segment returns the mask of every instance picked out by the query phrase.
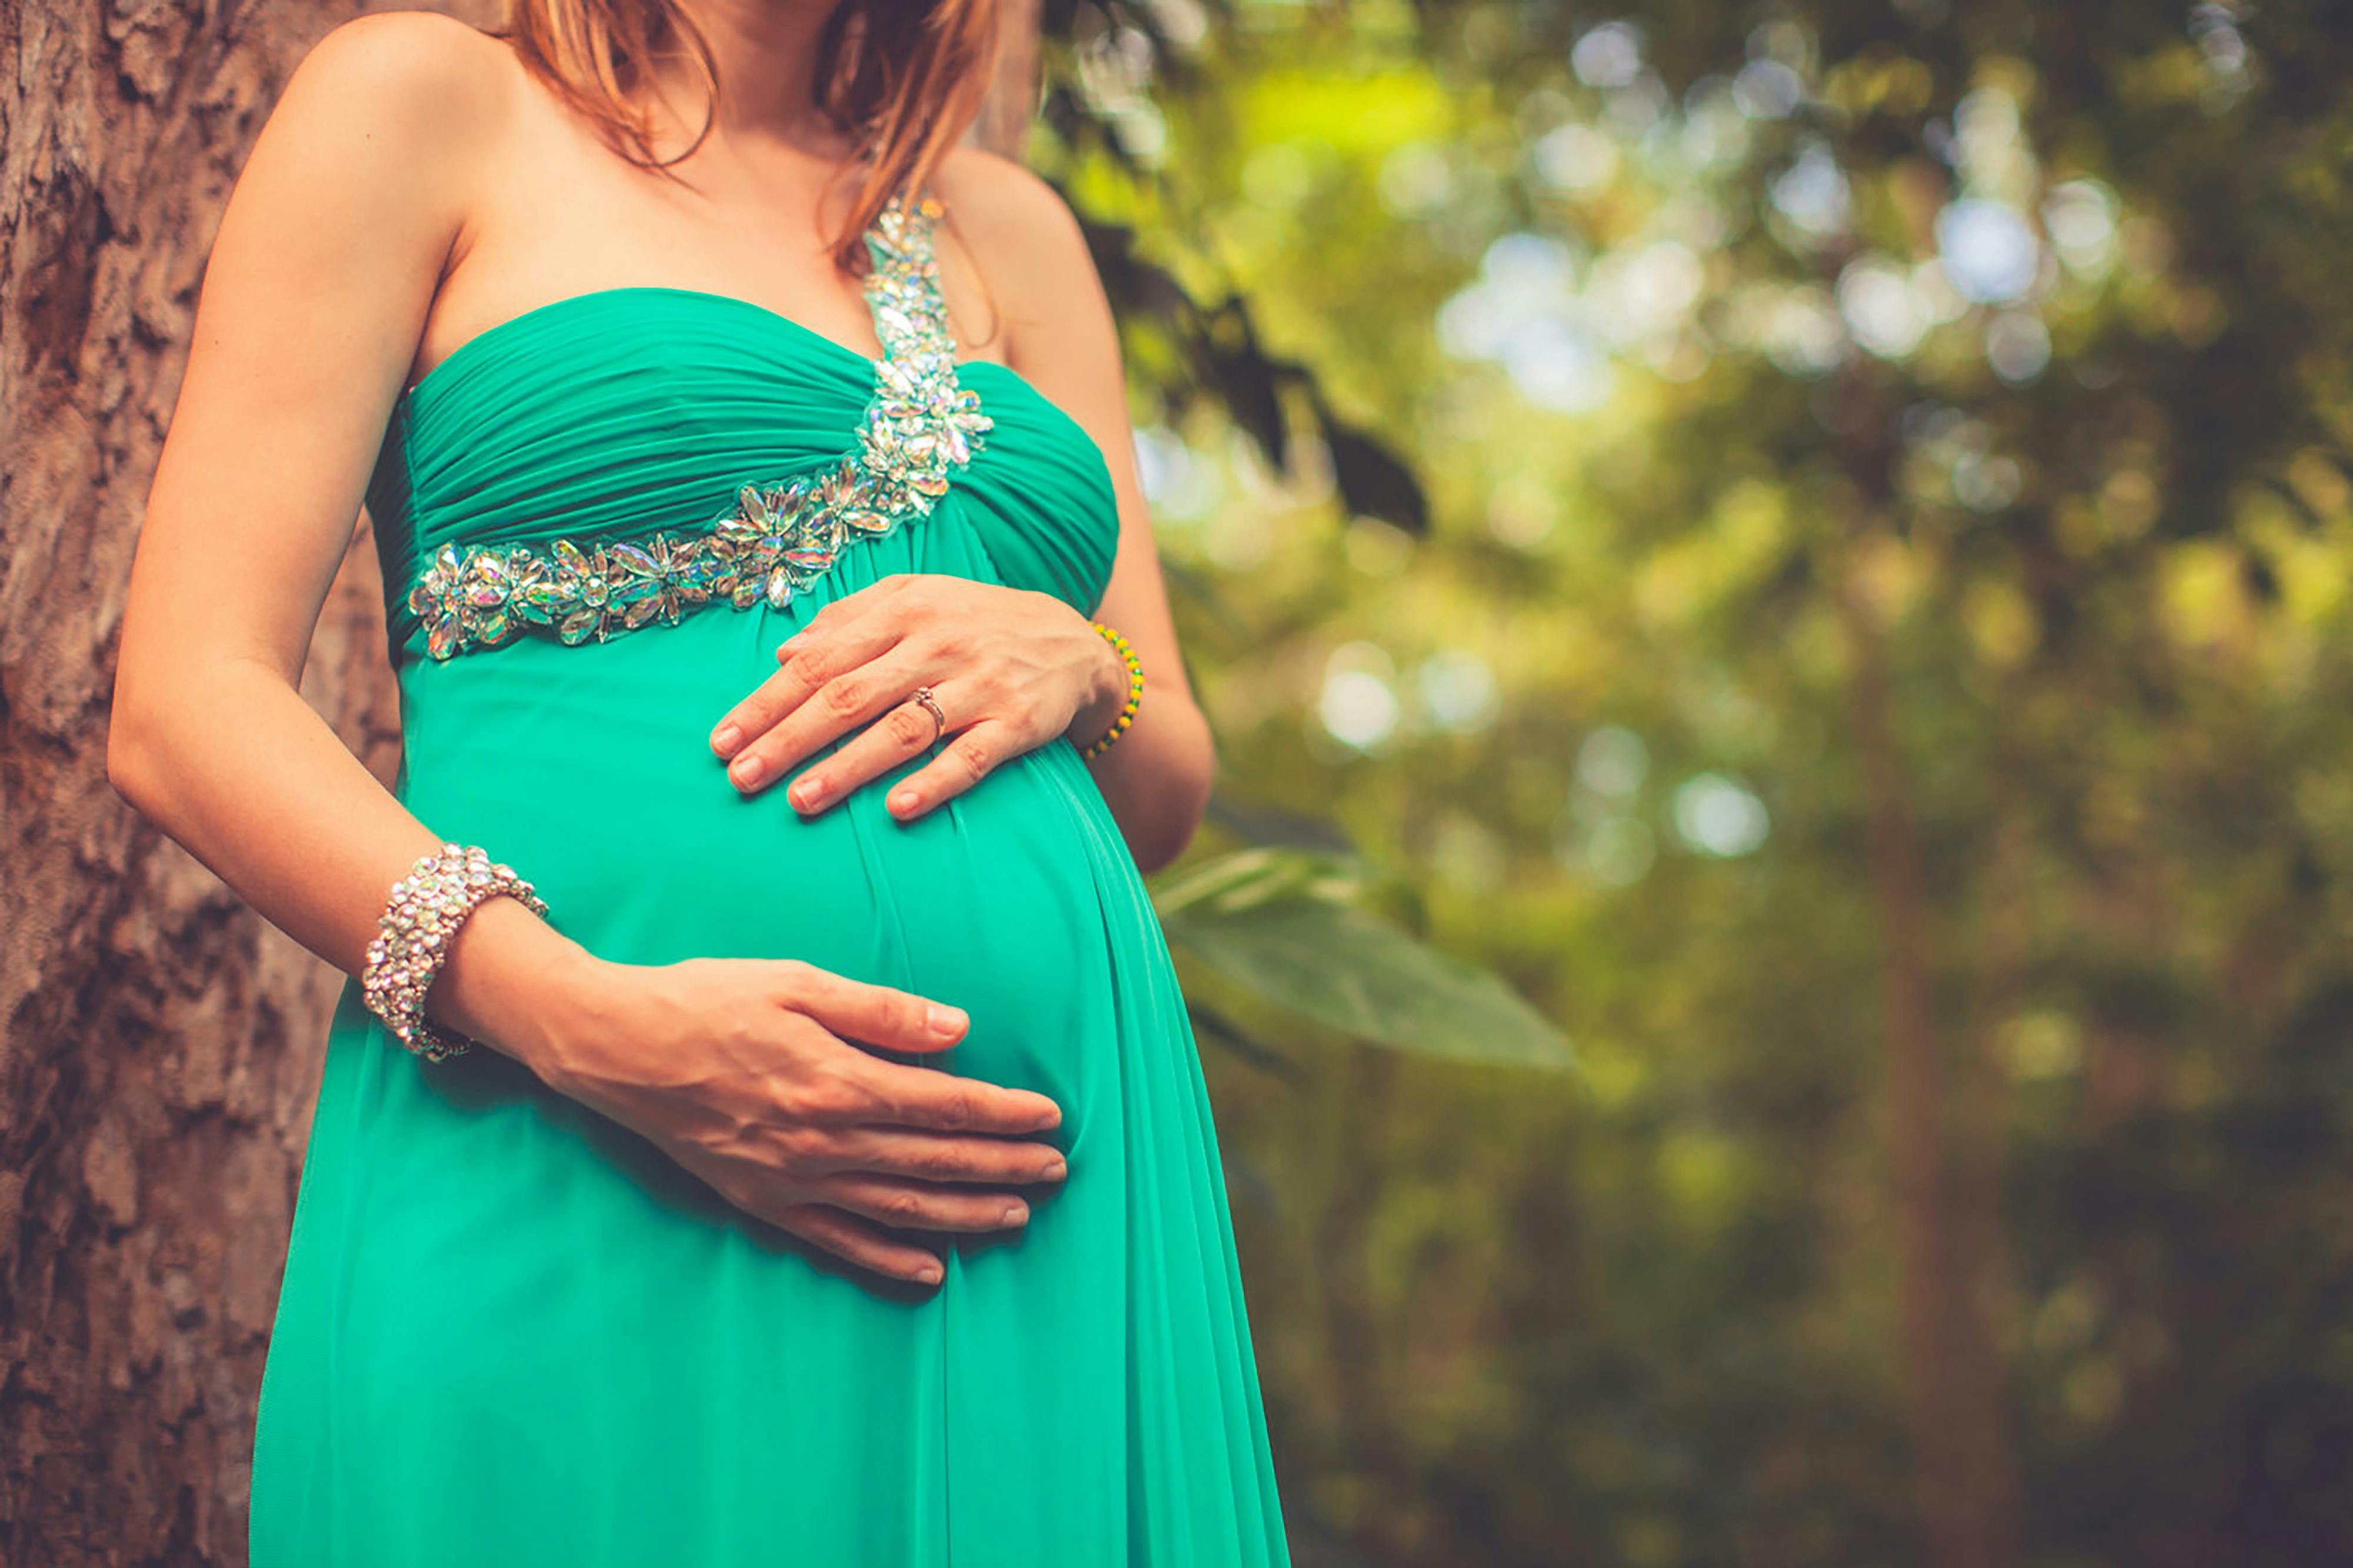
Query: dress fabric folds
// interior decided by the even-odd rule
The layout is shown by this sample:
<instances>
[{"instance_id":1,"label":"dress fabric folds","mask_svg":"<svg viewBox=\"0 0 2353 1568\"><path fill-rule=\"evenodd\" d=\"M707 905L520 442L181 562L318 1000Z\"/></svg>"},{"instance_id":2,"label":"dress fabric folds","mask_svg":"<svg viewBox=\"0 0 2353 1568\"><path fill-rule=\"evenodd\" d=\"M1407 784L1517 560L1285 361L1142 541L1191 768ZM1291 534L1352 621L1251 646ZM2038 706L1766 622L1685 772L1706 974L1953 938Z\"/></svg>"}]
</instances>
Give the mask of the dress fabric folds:
<instances>
[{"instance_id":1,"label":"dress fabric folds","mask_svg":"<svg viewBox=\"0 0 2353 1568\"><path fill-rule=\"evenodd\" d=\"M939 573L1049 593L1092 613L1108 579L1119 526L1103 460L1086 433L1012 371L987 363L955 368L994 426L928 513L855 543L784 605L716 604L576 646L543 635L436 658L405 591L442 549L706 531L743 488L820 474L854 447L881 363L746 300L650 286L608 289L540 307L470 341L401 397L371 484L406 743L397 795L442 839L480 845L537 884L557 927L607 960L652 965L696 956L786 957L965 1007L971 1032L938 1066L1055 1098L1071 1173L1004 1237L938 1237L947 1274L928 1289L892 1285L740 1214L639 1138L558 1095L492 1048L431 1064L402 1051L347 985L332 1021L255 1429L250 1561L272 1568L1257 1568L1288 1562L1215 1131L1188 1017L1143 881L1077 750L1056 740L912 825L881 807L895 771L807 820L776 789L742 797L707 745L715 721L776 668L775 647L825 604L892 573Z\"/></svg>"}]
</instances>

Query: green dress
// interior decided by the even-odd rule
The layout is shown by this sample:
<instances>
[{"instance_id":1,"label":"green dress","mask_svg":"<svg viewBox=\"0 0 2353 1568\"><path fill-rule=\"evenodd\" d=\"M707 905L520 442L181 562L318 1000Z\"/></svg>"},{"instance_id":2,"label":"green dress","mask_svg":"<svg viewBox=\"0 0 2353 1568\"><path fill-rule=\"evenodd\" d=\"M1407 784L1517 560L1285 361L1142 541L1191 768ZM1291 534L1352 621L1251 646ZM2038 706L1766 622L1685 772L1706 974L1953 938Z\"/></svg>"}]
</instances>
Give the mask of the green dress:
<instances>
[{"instance_id":1,"label":"green dress","mask_svg":"<svg viewBox=\"0 0 2353 1568\"><path fill-rule=\"evenodd\" d=\"M554 1092L493 1048L431 1063L403 1051L346 986L332 1022L255 1427L250 1560L271 1567L901 1568L1280 1564L1288 1561L1210 1105L1185 1005L1145 885L1077 749L1057 739L911 825L884 812L884 790L918 758L807 820L776 789L742 797L707 746L715 721L776 668L774 648L823 604L894 572L944 574L1046 592L1091 613L1108 582L1118 529L1108 471L1089 435L1009 368L953 363L930 250L933 203L890 207L868 237L879 362L744 299L670 287L612 288L537 308L467 342L401 397L368 491L385 576L406 748L397 795L441 838L482 846L536 883L556 927L607 960L652 965L695 956L786 957L964 1006L973 1023L942 1068L1054 1098L1069 1177L1037 1194L1027 1228L989 1237L925 1236L945 1253L943 1284L900 1287L742 1215L641 1139Z\"/></svg>"}]
</instances>

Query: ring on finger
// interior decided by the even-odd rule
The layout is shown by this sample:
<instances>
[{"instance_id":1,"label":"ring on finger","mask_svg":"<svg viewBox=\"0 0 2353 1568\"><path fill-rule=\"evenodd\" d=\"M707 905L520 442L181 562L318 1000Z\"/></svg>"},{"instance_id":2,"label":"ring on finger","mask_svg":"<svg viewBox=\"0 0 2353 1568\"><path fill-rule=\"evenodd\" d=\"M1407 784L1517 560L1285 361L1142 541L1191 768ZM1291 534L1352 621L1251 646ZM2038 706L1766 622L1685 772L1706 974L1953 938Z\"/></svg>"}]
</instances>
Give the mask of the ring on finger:
<instances>
[{"instance_id":1,"label":"ring on finger","mask_svg":"<svg viewBox=\"0 0 2353 1568\"><path fill-rule=\"evenodd\" d=\"M947 726L946 718L937 700L933 688L928 685L917 687L913 695L913 700L925 709L934 721L934 745L944 735Z\"/></svg>"}]
</instances>

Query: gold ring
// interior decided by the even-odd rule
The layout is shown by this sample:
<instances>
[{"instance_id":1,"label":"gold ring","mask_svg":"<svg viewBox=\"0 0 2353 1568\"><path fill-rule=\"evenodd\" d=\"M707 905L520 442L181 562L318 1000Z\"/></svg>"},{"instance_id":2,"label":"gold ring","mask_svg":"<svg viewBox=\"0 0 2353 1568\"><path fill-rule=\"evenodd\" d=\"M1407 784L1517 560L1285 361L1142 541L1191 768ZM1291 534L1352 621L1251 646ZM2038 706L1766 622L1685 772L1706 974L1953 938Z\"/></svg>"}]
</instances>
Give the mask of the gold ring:
<instances>
[{"instance_id":1,"label":"gold ring","mask_svg":"<svg viewBox=\"0 0 2353 1568\"><path fill-rule=\"evenodd\" d=\"M946 722L944 714L935 700L933 689L927 685L916 689L913 694L913 700L923 705L934 720L935 727L934 744L937 743L945 731Z\"/></svg>"}]
</instances>

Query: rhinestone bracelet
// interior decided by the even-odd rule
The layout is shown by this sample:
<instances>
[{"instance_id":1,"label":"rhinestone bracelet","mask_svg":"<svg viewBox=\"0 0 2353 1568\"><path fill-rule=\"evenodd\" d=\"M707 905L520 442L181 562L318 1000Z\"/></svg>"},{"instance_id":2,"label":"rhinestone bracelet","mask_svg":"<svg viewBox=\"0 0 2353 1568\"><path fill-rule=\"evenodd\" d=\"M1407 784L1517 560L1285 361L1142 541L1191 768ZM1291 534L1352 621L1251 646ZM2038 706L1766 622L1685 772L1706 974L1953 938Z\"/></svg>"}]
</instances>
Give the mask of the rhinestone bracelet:
<instances>
[{"instance_id":1,"label":"rhinestone bracelet","mask_svg":"<svg viewBox=\"0 0 2353 1568\"><path fill-rule=\"evenodd\" d=\"M531 885L504 864L492 863L484 848L452 844L419 858L408 875L393 884L376 936L370 942L361 976L365 1004L406 1048L427 1060L438 1061L465 1053L473 1043L469 1037L429 1022L422 1012L427 992L445 960L459 926L480 904L498 896L514 897L544 919L549 910Z\"/></svg>"},{"instance_id":2,"label":"rhinestone bracelet","mask_svg":"<svg viewBox=\"0 0 2353 1568\"><path fill-rule=\"evenodd\" d=\"M1115 742L1130 726L1139 708L1144 688L1144 679L1140 658L1124 636L1113 628L1100 622L1090 622L1093 628L1109 640L1126 666L1129 673L1129 691L1127 699L1120 712L1103 735L1082 750L1082 756L1089 760L1099 755Z\"/></svg>"}]
</instances>

